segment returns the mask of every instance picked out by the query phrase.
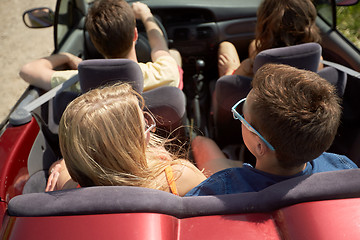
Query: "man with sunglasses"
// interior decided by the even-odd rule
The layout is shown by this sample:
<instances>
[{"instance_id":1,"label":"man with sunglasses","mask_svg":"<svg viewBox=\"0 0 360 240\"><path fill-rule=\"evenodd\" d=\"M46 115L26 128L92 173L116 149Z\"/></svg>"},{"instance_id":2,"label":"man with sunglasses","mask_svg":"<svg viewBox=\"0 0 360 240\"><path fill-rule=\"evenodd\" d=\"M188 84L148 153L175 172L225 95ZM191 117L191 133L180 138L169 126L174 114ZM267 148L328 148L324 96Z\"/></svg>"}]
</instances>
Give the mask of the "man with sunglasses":
<instances>
[{"instance_id":1,"label":"man with sunglasses","mask_svg":"<svg viewBox=\"0 0 360 240\"><path fill-rule=\"evenodd\" d=\"M337 132L341 115L340 100L336 94L335 87L315 73L283 65L268 64L258 70L252 82L253 87L246 98L239 101L232 107L233 116L242 126L242 137L247 148L256 158L255 168L239 161L227 160L214 141L203 137L196 137L192 144L195 160L200 169L204 168L205 172L214 173L206 180L189 192L187 196L202 195L216 195L259 191L271 185L294 177L321 172L357 168L355 164L345 156L325 152L331 145Z\"/></svg>"}]
</instances>

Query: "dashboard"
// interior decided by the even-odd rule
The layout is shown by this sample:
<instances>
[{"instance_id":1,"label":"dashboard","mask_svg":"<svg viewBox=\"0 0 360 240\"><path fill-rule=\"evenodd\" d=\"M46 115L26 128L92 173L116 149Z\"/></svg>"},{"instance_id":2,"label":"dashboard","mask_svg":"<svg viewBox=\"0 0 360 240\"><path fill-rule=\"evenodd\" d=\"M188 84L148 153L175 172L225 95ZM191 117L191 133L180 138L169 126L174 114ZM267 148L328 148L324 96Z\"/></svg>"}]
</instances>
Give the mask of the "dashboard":
<instances>
[{"instance_id":1,"label":"dashboard","mask_svg":"<svg viewBox=\"0 0 360 240\"><path fill-rule=\"evenodd\" d=\"M169 47L177 49L181 54L183 61L183 68L186 74L193 75L196 71L196 61L200 59L204 61L206 66L204 70L210 75L216 76L217 67L217 48L219 43L226 40L232 42L235 46L241 59L247 58L249 44L255 37L256 13L261 0L224 0L220 1L208 0L143 0L142 2L148 5L152 12L161 22L168 36ZM66 19L57 25L57 47L56 51L66 51L71 52L86 59L91 58L101 58L101 55L88 43L86 31L83 34L85 15L92 2L85 4L83 0L74 0L76 2L76 11L70 9L72 0L62 0L60 6L60 12L63 12ZM138 29L139 33L144 32L139 24ZM60 34L63 27L66 31L62 34ZM79 39L85 38L85 45L83 40ZM73 25L76 21L79 24ZM129 1L130 4L135 1Z\"/></svg>"},{"instance_id":2,"label":"dashboard","mask_svg":"<svg viewBox=\"0 0 360 240\"><path fill-rule=\"evenodd\" d=\"M166 30L169 41L169 47L177 49L181 54L183 58L183 68L192 75L196 70L195 62L200 59L205 62L207 72L211 75L215 75L214 69L217 70L217 48L219 43L226 40L234 43L241 58L246 58L248 46L255 35L256 15L257 8L261 0L248 1L242 0L208 1L200 0L190 1L188 0L176 2L178 1L150 0L152 1L142 1L150 7L152 12L161 22Z\"/></svg>"}]
</instances>

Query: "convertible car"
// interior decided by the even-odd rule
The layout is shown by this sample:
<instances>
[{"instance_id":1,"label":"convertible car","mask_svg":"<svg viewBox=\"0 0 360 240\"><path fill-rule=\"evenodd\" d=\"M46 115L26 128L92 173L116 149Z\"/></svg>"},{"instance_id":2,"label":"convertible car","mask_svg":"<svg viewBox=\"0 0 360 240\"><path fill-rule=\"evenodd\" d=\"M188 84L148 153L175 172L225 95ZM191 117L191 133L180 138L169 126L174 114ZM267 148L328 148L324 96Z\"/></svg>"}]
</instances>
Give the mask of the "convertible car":
<instances>
[{"instance_id":1,"label":"convertible car","mask_svg":"<svg viewBox=\"0 0 360 240\"><path fill-rule=\"evenodd\" d=\"M48 8L37 8L25 12L23 18L28 27L43 27L54 26L54 52L70 52L86 60L76 77L46 93L35 87L30 86L0 126L0 201L1 239L360 239L360 173L357 169L323 173L294 178L274 185L258 192L216 196L180 197L161 191L137 187L92 187L44 193L49 165L61 157L57 137L57 125L66 104L77 96L65 89L79 80L81 88L86 88L81 81L83 73L96 79L96 72L109 62L103 60L92 44L84 27L84 19L92 1L86 0L58 0L54 12ZM240 123L235 124L229 109L239 98L241 86L235 85L240 76L217 78L217 49L220 42L226 40L234 43L242 59L246 58L248 46L254 36L257 8L262 0L207 0L145 0L156 17L170 47L179 50L182 56L184 75L184 87L182 91L173 89L152 91L143 94L147 105L160 120L159 135L170 132L186 139L196 134L202 134L213 139L222 147L235 144L240 133ZM317 24L322 34L321 45L312 43L279 49L272 49L258 56L254 63L259 65L269 62L280 62L311 70L309 65L314 57L323 56L325 68L319 74L335 84L342 99L343 115L337 136L329 151L347 156L360 166L360 50L337 29L337 8L358 4L356 0L314 0L318 13ZM149 48L143 26L138 22L140 37L137 46L138 59L145 62L149 57ZM124 63L116 61L110 63L110 69L118 69ZM187 126L180 131L173 131L182 125Z\"/></svg>"}]
</instances>

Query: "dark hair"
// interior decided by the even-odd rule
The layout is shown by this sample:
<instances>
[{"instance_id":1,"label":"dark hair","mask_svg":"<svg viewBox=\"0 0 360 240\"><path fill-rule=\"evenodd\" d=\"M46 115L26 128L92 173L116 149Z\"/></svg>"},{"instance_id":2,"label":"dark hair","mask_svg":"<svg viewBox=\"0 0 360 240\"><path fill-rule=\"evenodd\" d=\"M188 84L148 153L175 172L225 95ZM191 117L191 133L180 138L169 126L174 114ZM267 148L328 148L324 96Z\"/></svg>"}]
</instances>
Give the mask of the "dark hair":
<instances>
[{"instance_id":1,"label":"dark hair","mask_svg":"<svg viewBox=\"0 0 360 240\"><path fill-rule=\"evenodd\" d=\"M274 64L267 64L260 68L256 73L252 82L253 88L250 94L253 94L254 100L250 106L252 120L251 124L273 145L276 150L276 155L280 165L285 168L290 168L297 167L319 156L330 147L335 137L339 124L341 113L340 100L336 93L336 88L316 73L291 67L286 65Z\"/></svg>"},{"instance_id":2,"label":"dark hair","mask_svg":"<svg viewBox=\"0 0 360 240\"><path fill-rule=\"evenodd\" d=\"M96 0L91 8L90 8L86 18L86 28L94 45L101 54L107 58L124 58L129 52L133 43L135 27L136 27L136 20L133 11L128 3L123 0Z\"/></svg>"},{"instance_id":3,"label":"dark hair","mask_svg":"<svg viewBox=\"0 0 360 240\"><path fill-rule=\"evenodd\" d=\"M310 42L321 42L321 36L315 22L317 14L316 9L311 0L264 0L259 7L257 14L256 37L256 51L258 53L264 50L272 48L290 46Z\"/></svg>"}]
</instances>

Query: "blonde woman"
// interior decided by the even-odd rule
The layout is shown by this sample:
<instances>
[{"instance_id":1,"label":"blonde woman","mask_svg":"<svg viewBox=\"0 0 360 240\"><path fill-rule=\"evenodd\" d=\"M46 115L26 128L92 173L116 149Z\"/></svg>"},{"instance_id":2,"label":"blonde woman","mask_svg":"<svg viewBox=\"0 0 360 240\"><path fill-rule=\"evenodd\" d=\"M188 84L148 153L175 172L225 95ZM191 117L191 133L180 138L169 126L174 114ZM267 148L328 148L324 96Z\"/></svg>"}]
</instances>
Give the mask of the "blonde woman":
<instances>
[{"instance_id":1,"label":"blonde woman","mask_svg":"<svg viewBox=\"0 0 360 240\"><path fill-rule=\"evenodd\" d=\"M77 187L102 186L136 186L157 189L183 196L190 190L206 179L203 173L188 161L184 159L179 159L167 151L164 146L166 141L151 132L155 125L153 117L148 113L143 111L144 99L127 84L123 84L93 90L82 95L69 104L62 117L59 126L59 134L60 148L64 159L53 164L46 189L48 191Z\"/></svg>"}]
</instances>

